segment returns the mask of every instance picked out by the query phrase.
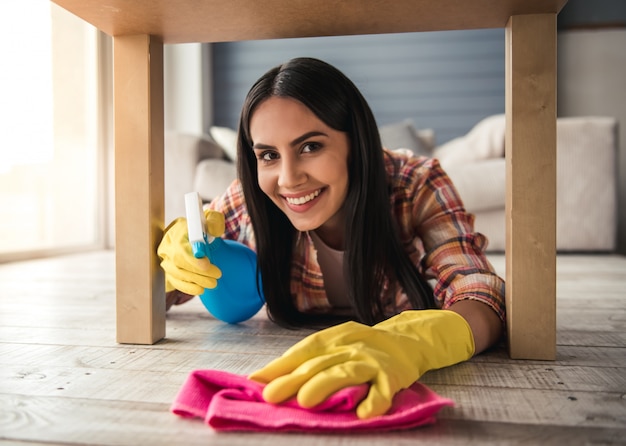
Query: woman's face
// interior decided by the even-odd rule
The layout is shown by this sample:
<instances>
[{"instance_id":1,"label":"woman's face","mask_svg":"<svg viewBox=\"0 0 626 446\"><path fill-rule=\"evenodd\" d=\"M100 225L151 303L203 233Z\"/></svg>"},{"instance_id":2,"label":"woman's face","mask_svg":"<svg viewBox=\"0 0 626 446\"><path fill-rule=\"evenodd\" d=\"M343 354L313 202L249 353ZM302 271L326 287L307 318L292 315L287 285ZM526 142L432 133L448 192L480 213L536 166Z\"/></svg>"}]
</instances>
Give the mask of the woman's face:
<instances>
[{"instance_id":1,"label":"woman's face","mask_svg":"<svg viewBox=\"0 0 626 446\"><path fill-rule=\"evenodd\" d=\"M258 167L258 182L261 189L286 215L294 226L301 231L317 230L318 235L333 248L341 248L343 243L344 219L342 209L348 187L348 171L347 166L350 146L347 134L333 129L320 120L314 113L300 102L290 98L270 97L257 107L250 120L250 131Z\"/></svg>"}]
</instances>

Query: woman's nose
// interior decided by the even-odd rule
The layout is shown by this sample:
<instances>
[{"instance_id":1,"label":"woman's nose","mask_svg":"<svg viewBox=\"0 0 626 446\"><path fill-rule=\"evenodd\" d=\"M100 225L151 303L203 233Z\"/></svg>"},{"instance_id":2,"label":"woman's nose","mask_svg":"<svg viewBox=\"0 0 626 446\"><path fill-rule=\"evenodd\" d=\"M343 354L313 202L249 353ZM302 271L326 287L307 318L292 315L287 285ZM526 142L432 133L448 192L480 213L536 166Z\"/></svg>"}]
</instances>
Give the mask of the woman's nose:
<instances>
[{"instance_id":1,"label":"woman's nose","mask_svg":"<svg viewBox=\"0 0 626 446\"><path fill-rule=\"evenodd\" d=\"M290 157L283 157L281 160L281 166L278 181L278 185L285 188L291 188L305 182L306 176L298 160Z\"/></svg>"}]
</instances>

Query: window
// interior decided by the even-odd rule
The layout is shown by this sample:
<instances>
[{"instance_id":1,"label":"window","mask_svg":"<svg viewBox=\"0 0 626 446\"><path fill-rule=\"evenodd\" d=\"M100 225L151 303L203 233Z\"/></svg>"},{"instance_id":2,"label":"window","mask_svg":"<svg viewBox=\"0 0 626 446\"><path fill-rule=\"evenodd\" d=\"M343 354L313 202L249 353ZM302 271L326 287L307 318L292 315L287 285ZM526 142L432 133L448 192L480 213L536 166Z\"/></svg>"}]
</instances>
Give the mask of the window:
<instances>
[{"instance_id":1,"label":"window","mask_svg":"<svg viewBox=\"0 0 626 446\"><path fill-rule=\"evenodd\" d=\"M51 2L35 0L7 1L0 16L0 55L3 59L0 74L0 213L0 260L5 261L82 249L102 245L102 206L100 198L105 163L98 161L101 156L99 129L99 71L98 31Z\"/></svg>"}]
</instances>

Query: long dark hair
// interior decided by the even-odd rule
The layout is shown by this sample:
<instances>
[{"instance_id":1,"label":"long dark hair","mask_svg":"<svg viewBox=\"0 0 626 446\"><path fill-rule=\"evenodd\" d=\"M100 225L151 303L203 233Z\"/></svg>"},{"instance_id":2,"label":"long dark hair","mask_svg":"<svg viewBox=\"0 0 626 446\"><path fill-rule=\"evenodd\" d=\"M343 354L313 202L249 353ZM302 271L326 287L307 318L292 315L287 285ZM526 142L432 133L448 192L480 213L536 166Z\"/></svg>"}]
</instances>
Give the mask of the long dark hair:
<instances>
[{"instance_id":1,"label":"long dark hair","mask_svg":"<svg viewBox=\"0 0 626 446\"><path fill-rule=\"evenodd\" d=\"M250 133L250 120L257 106L269 97L286 97L298 100L312 111L320 120L333 129L347 133L351 145L348 166L349 184L345 204L346 274L351 301L359 321L370 324L385 319L384 310L380 299L386 279L401 286L415 309L434 308L432 290L410 259L401 242L397 225L392 213L383 151L375 119L368 104L355 85L341 72L325 62L310 58L296 58L270 70L253 85L245 99L240 119L238 137L238 172L255 235L258 259L269 316L277 323L288 326L310 323L316 318L298 312L290 291L292 256L297 233L287 217L260 189L257 178L257 161L252 149L253 142Z\"/></svg>"}]
</instances>

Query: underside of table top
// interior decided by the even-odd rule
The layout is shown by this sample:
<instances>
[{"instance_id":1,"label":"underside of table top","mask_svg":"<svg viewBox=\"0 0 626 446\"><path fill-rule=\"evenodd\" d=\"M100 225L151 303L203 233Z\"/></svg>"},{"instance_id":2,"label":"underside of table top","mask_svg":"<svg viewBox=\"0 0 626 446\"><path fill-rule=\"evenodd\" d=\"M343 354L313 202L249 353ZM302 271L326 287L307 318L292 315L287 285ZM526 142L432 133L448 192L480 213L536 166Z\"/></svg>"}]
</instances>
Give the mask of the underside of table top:
<instances>
[{"instance_id":1,"label":"underside of table top","mask_svg":"<svg viewBox=\"0 0 626 446\"><path fill-rule=\"evenodd\" d=\"M74 0L52 0L56 3L111 36L142 34L160 37L163 43L212 42L301 37L391 33L425 31L491 28L504 28L512 15L558 13L568 0L327 0Z\"/></svg>"}]
</instances>

